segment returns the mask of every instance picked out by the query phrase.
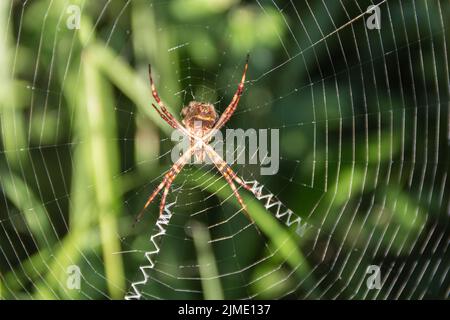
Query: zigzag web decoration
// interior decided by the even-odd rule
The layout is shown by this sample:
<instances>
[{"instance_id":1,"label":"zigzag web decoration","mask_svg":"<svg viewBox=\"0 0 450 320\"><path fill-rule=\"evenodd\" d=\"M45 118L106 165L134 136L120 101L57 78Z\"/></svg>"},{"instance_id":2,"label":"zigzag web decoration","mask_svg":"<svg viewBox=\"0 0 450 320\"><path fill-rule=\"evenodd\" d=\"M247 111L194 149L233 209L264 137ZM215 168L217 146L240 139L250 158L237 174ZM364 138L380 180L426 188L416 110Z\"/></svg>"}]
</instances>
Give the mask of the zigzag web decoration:
<instances>
[{"instance_id":1,"label":"zigzag web decoration","mask_svg":"<svg viewBox=\"0 0 450 320\"><path fill-rule=\"evenodd\" d=\"M150 276L147 270L152 270L156 264L153 259L160 252L160 248L157 241L161 239L166 233L167 227L173 214L169 208L176 203L176 199L175 201L171 203L166 205L163 214L157 219L156 225L159 230L158 232L150 237L150 242L153 244L154 248L153 250L145 252L145 256L149 263L148 265L140 266L139 268L143 275L143 280L136 281L131 284L132 290L124 298L127 300L138 300L143 296L137 287L148 283Z\"/></svg>"},{"instance_id":2,"label":"zigzag web decoration","mask_svg":"<svg viewBox=\"0 0 450 320\"><path fill-rule=\"evenodd\" d=\"M293 215L295 216L293 211L285 206L274 194L270 192L263 194L263 190L267 190L263 187L265 186L261 184L256 180L251 181L244 181L245 184L252 185L251 190L257 199L261 201L265 200L264 207L269 211L274 212L276 218L282 222L288 227L291 227L292 225L296 225L295 230L296 234L303 238L306 231L314 226L304 221L298 216L294 219Z\"/></svg>"}]
</instances>

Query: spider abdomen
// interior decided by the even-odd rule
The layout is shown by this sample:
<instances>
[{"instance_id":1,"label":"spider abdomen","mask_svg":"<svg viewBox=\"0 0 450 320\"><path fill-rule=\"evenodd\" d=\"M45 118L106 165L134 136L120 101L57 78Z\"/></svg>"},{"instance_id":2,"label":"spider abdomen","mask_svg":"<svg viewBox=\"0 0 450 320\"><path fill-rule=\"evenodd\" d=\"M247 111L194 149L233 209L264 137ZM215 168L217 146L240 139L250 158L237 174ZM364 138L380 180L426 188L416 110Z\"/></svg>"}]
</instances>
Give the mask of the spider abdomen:
<instances>
[{"instance_id":1,"label":"spider abdomen","mask_svg":"<svg viewBox=\"0 0 450 320\"><path fill-rule=\"evenodd\" d=\"M202 138L210 132L214 126L217 120L218 116L213 105L209 103L191 101L188 105L183 108L181 114L183 117L182 122L190 134L197 137ZM206 153L203 146L202 146L194 151L194 155L197 162L203 163L206 157ZM191 147L195 144L195 139L190 138ZM204 141L207 143L208 141Z\"/></svg>"}]
</instances>

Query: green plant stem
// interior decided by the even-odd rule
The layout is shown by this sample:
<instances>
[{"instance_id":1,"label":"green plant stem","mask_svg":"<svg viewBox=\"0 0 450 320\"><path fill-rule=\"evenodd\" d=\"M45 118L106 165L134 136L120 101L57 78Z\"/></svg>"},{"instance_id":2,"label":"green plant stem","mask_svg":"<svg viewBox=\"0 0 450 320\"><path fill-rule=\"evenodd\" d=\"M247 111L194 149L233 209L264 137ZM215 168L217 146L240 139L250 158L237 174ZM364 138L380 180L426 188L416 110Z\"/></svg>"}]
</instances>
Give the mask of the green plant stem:
<instances>
[{"instance_id":1,"label":"green plant stem","mask_svg":"<svg viewBox=\"0 0 450 320\"><path fill-rule=\"evenodd\" d=\"M202 280L202 284L205 300L223 300L224 298L219 276L212 248L210 244L209 230L199 223L192 223L192 234L198 258L198 263Z\"/></svg>"},{"instance_id":2,"label":"green plant stem","mask_svg":"<svg viewBox=\"0 0 450 320\"><path fill-rule=\"evenodd\" d=\"M92 52L87 49L83 54L83 67L86 101L84 110L87 117L91 167L94 182L102 247L108 288L112 298L117 299L123 298L125 284L124 277L123 263L120 255L113 254L121 249L118 232L117 216L120 212L119 195L113 178L118 170L118 151L113 138L116 131L114 115L114 107L111 101L105 101L108 95L105 83L102 79L97 66L92 58Z\"/></svg>"}]
</instances>

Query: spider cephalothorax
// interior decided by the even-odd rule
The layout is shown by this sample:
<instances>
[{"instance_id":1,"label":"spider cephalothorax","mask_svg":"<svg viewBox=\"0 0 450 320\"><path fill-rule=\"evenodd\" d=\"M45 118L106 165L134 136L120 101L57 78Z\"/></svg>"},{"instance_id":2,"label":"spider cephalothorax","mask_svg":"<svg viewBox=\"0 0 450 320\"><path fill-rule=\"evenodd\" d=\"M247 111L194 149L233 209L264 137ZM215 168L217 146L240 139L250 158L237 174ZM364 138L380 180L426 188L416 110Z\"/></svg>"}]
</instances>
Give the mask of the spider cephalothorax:
<instances>
[{"instance_id":1,"label":"spider cephalothorax","mask_svg":"<svg viewBox=\"0 0 450 320\"><path fill-rule=\"evenodd\" d=\"M250 186L241 179L212 147L208 145L214 133L222 128L229 119L236 109L244 89L245 77L248 65L248 55L241 80L235 93L230 103L225 110L219 117L213 105L208 103L192 101L187 106L183 108L181 114L183 118L181 123L168 111L158 94L152 78L150 67L149 72L152 94L157 103L159 108L154 104L151 105L158 113L169 125L190 137L191 144L189 149L178 159L164 176L163 180L153 192L148 199L143 209L136 219L137 222L145 210L159 192L164 189L161 200L160 207L160 216L163 213L167 196L171 185L177 175L188 162L193 154L199 160L204 161L206 154L211 159L215 166L225 179L230 186L239 203L246 213L246 207L236 188L235 182L249 191L254 192Z\"/></svg>"},{"instance_id":2,"label":"spider cephalothorax","mask_svg":"<svg viewBox=\"0 0 450 320\"><path fill-rule=\"evenodd\" d=\"M189 104L182 109L181 114L183 116L182 123L187 127L194 127L197 123L201 123L205 129L212 129L217 120L218 115L213 104L208 103L193 101L192 100Z\"/></svg>"},{"instance_id":3,"label":"spider cephalothorax","mask_svg":"<svg viewBox=\"0 0 450 320\"><path fill-rule=\"evenodd\" d=\"M190 143L191 147L195 145L195 139L191 136L202 138L208 135L213 128L217 120L218 115L213 105L209 103L200 102L192 101L182 109L181 114L183 117L182 122L188 131L191 135L190 139ZM201 146L194 151L194 155L197 161L198 162L203 163L205 159L206 155L205 147ZM204 142L209 143L211 139L211 137Z\"/></svg>"}]
</instances>

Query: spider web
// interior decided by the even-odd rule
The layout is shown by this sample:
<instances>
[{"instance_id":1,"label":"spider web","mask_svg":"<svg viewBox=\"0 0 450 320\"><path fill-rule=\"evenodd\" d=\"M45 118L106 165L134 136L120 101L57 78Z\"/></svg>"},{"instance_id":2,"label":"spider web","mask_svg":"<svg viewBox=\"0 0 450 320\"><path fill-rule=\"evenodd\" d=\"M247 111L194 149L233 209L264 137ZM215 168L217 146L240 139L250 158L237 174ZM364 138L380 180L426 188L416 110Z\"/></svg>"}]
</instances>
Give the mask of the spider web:
<instances>
[{"instance_id":1,"label":"spider web","mask_svg":"<svg viewBox=\"0 0 450 320\"><path fill-rule=\"evenodd\" d=\"M449 98L450 86L447 50L449 1L234 1L224 1L215 8L198 1L103 1L93 5L83 1L47 1L3 1L0 5L0 65L1 151L0 188L2 195L0 219L0 298L13 299L66 298L98 299L103 298L198 299L209 298L392 299L449 298L449 207L448 194ZM192 100L213 102L220 113L226 108L239 82L247 50L251 55L245 90L239 106L225 128L279 129L280 135L280 166L276 175L261 175L259 166L232 164L232 168L258 192L257 196L239 187L255 223L246 218L227 184L212 165L186 165L171 188L164 215L158 219L158 196L140 223L133 229L133 219L172 164L170 130L151 110L146 67L152 61L158 93L177 117L181 107ZM71 30L66 24L70 5L80 8L83 28ZM367 28L371 5L381 10L380 30ZM80 287L73 288L71 266L80 271ZM106 93L97 97L94 89L99 82ZM376 280L370 270L379 270L379 287ZM101 70L103 82L96 78L96 69ZM97 123L106 134L97 136ZM107 151L95 147L99 140ZM104 107L96 110L99 100Z\"/></svg>"}]
</instances>

